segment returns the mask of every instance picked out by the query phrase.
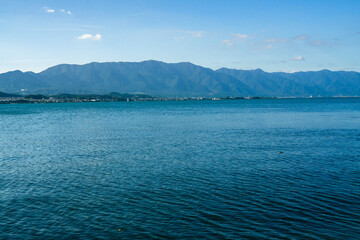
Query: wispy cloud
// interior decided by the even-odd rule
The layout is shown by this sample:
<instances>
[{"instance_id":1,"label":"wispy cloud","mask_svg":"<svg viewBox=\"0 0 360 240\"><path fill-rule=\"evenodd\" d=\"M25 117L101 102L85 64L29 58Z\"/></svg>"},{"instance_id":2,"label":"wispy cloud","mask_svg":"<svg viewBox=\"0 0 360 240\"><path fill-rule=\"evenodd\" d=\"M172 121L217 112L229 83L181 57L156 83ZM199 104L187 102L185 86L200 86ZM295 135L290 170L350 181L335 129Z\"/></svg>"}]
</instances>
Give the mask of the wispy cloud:
<instances>
[{"instance_id":1,"label":"wispy cloud","mask_svg":"<svg viewBox=\"0 0 360 240\"><path fill-rule=\"evenodd\" d=\"M230 40L223 40L221 43L228 46L233 46L235 44L234 41Z\"/></svg>"},{"instance_id":2,"label":"wispy cloud","mask_svg":"<svg viewBox=\"0 0 360 240\"><path fill-rule=\"evenodd\" d=\"M190 34L194 37L199 38L203 37L204 33L203 31L190 31L189 34Z\"/></svg>"},{"instance_id":3,"label":"wispy cloud","mask_svg":"<svg viewBox=\"0 0 360 240\"><path fill-rule=\"evenodd\" d=\"M297 70L282 70L282 72L286 73L290 73L290 74L298 72Z\"/></svg>"},{"instance_id":4,"label":"wispy cloud","mask_svg":"<svg viewBox=\"0 0 360 240\"><path fill-rule=\"evenodd\" d=\"M306 59L302 56L298 56L290 58L291 61L303 61Z\"/></svg>"},{"instance_id":5,"label":"wispy cloud","mask_svg":"<svg viewBox=\"0 0 360 240\"><path fill-rule=\"evenodd\" d=\"M51 26L36 27L28 29L28 31L80 31L82 32L93 31L89 29L100 29L104 27L92 25L91 25L71 24L59 24L61 25Z\"/></svg>"},{"instance_id":6,"label":"wispy cloud","mask_svg":"<svg viewBox=\"0 0 360 240\"><path fill-rule=\"evenodd\" d=\"M180 36L178 37L174 37L174 39L177 43L178 42L186 39L185 38L184 36Z\"/></svg>"},{"instance_id":7,"label":"wispy cloud","mask_svg":"<svg viewBox=\"0 0 360 240\"><path fill-rule=\"evenodd\" d=\"M31 28L27 30L30 31L85 31L85 29L84 28L70 27L50 27L46 28L47 27L43 28Z\"/></svg>"},{"instance_id":8,"label":"wispy cloud","mask_svg":"<svg viewBox=\"0 0 360 240\"><path fill-rule=\"evenodd\" d=\"M78 37L77 38L77 39L82 40L93 40L97 41L102 39L102 36L99 34L84 34Z\"/></svg>"},{"instance_id":9,"label":"wispy cloud","mask_svg":"<svg viewBox=\"0 0 360 240\"><path fill-rule=\"evenodd\" d=\"M286 44L290 45L295 44L301 42L307 45L308 46L318 47L331 45L333 44L332 42L320 40L312 39L311 38L309 35L305 34L301 34L291 38L268 38L263 41L266 43L270 43L278 46L280 44Z\"/></svg>"},{"instance_id":10,"label":"wispy cloud","mask_svg":"<svg viewBox=\"0 0 360 240\"><path fill-rule=\"evenodd\" d=\"M232 33L231 36L233 37L221 41L221 44L226 46L231 47L238 44L248 44L254 50L271 50L280 48L285 46L289 47L293 47L297 44L304 44L310 47L316 47L329 46L337 43L333 41L327 41L315 39L312 39L309 35L305 34L300 34L293 37L285 38L270 37L268 38L259 39L256 34L254 35L250 35L239 33ZM296 60L305 60L303 59L293 59ZM251 39L251 41L248 40Z\"/></svg>"},{"instance_id":11,"label":"wispy cloud","mask_svg":"<svg viewBox=\"0 0 360 240\"><path fill-rule=\"evenodd\" d=\"M293 39L297 41L304 41L309 39L309 36L306 34L302 34L295 36Z\"/></svg>"},{"instance_id":12,"label":"wispy cloud","mask_svg":"<svg viewBox=\"0 0 360 240\"><path fill-rule=\"evenodd\" d=\"M275 48L276 47L272 44L267 42L266 41L264 45L264 42L251 42L250 45L253 50L270 50Z\"/></svg>"},{"instance_id":13,"label":"wispy cloud","mask_svg":"<svg viewBox=\"0 0 360 240\"><path fill-rule=\"evenodd\" d=\"M60 12L68 15L71 15L73 13L69 10L61 9Z\"/></svg>"},{"instance_id":14,"label":"wispy cloud","mask_svg":"<svg viewBox=\"0 0 360 240\"><path fill-rule=\"evenodd\" d=\"M318 47L333 45L336 42L332 41L327 41L316 39L312 39L309 35L305 34L300 34L302 35L298 35L293 38L293 43L298 42L302 42L306 44L307 46ZM334 39L337 41L340 39Z\"/></svg>"},{"instance_id":15,"label":"wispy cloud","mask_svg":"<svg viewBox=\"0 0 360 240\"><path fill-rule=\"evenodd\" d=\"M55 9L51 9L47 7L44 7L44 10L48 13L53 14L51 13L55 13Z\"/></svg>"},{"instance_id":16,"label":"wispy cloud","mask_svg":"<svg viewBox=\"0 0 360 240\"><path fill-rule=\"evenodd\" d=\"M237 39L242 40L250 38L250 36L245 34L237 33L232 33L232 37L233 36Z\"/></svg>"},{"instance_id":17,"label":"wispy cloud","mask_svg":"<svg viewBox=\"0 0 360 240\"><path fill-rule=\"evenodd\" d=\"M246 34L238 33L233 33L231 34L232 38L230 39L226 39L221 41L222 44L225 45L230 46L228 47L233 46L237 43L245 41L247 39L251 38L251 36Z\"/></svg>"},{"instance_id":18,"label":"wispy cloud","mask_svg":"<svg viewBox=\"0 0 360 240\"><path fill-rule=\"evenodd\" d=\"M264 49L273 49L275 47L271 44L267 44Z\"/></svg>"},{"instance_id":19,"label":"wispy cloud","mask_svg":"<svg viewBox=\"0 0 360 240\"><path fill-rule=\"evenodd\" d=\"M55 13L56 11L56 10L51 8L45 7L44 8L45 12L51 14ZM62 14L70 15L73 13L69 10L64 9L60 9L59 12L63 13Z\"/></svg>"},{"instance_id":20,"label":"wispy cloud","mask_svg":"<svg viewBox=\"0 0 360 240\"><path fill-rule=\"evenodd\" d=\"M265 42L270 43L288 43L289 41L288 39L278 38L269 38L265 39Z\"/></svg>"},{"instance_id":21,"label":"wispy cloud","mask_svg":"<svg viewBox=\"0 0 360 240\"><path fill-rule=\"evenodd\" d=\"M182 30L178 30L174 32L176 32L177 36L174 36L174 40L177 42L187 40L189 41L194 38L202 38L204 36L205 32L203 31L194 31Z\"/></svg>"},{"instance_id":22,"label":"wispy cloud","mask_svg":"<svg viewBox=\"0 0 360 240\"><path fill-rule=\"evenodd\" d=\"M340 71L356 71L356 68L350 67L343 67L338 69Z\"/></svg>"},{"instance_id":23,"label":"wispy cloud","mask_svg":"<svg viewBox=\"0 0 360 240\"><path fill-rule=\"evenodd\" d=\"M285 44L289 45L293 42L289 39L283 38L268 38L257 41L252 41L250 44L252 49L257 50L271 50L276 49Z\"/></svg>"},{"instance_id":24,"label":"wispy cloud","mask_svg":"<svg viewBox=\"0 0 360 240\"><path fill-rule=\"evenodd\" d=\"M191 31L179 30L175 32L185 35L187 35L193 37L199 38L203 37L204 33L204 31Z\"/></svg>"},{"instance_id":25,"label":"wispy cloud","mask_svg":"<svg viewBox=\"0 0 360 240\"><path fill-rule=\"evenodd\" d=\"M328 46L332 44L329 42L324 41L320 40L315 40L307 42L307 45L312 46Z\"/></svg>"}]
</instances>

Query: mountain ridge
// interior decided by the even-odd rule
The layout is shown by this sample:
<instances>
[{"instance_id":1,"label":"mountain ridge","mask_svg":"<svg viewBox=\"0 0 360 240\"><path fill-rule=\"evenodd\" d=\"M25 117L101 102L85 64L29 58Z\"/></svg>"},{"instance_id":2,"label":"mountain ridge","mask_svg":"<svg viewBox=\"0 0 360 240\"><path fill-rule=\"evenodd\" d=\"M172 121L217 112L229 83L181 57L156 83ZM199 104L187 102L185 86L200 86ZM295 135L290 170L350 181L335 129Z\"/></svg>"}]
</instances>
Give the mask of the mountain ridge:
<instances>
[{"instance_id":1,"label":"mountain ridge","mask_svg":"<svg viewBox=\"0 0 360 240\"><path fill-rule=\"evenodd\" d=\"M302 71L293 73L277 72L266 72L261 69L243 70L224 68L214 70L187 62L169 63L153 60L138 62L93 62L85 64L61 64L50 67L38 73L15 70L0 74L0 91L17 94L21 93L32 94L58 94L62 93L83 94L105 94L111 92L140 92L155 96L182 97L214 97L237 96L291 97L318 96L360 96L360 73L352 71L331 71L326 69L318 71Z\"/></svg>"}]
</instances>

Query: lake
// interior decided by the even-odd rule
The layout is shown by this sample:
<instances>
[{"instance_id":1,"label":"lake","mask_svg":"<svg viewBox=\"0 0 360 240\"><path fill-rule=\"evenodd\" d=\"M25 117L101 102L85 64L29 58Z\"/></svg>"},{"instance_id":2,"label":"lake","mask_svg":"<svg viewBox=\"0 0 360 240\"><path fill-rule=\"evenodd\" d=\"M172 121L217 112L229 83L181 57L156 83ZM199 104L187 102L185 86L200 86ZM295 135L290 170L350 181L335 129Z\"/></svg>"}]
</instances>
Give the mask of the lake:
<instances>
[{"instance_id":1,"label":"lake","mask_svg":"<svg viewBox=\"0 0 360 240\"><path fill-rule=\"evenodd\" d=\"M332 98L328 99L271 99L198 101L36 104L0 105L0 239L237 239L360 239L360 98Z\"/></svg>"}]
</instances>

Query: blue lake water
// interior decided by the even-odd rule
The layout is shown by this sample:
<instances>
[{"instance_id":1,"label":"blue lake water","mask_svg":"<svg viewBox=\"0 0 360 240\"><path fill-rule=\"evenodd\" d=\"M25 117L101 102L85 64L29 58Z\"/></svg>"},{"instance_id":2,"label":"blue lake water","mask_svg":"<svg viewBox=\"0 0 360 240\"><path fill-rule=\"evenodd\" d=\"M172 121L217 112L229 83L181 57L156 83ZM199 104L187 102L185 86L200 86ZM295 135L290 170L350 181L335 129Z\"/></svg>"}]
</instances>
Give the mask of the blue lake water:
<instances>
[{"instance_id":1,"label":"blue lake water","mask_svg":"<svg viewBox=\"0 0 360 240\"><path fill-rule=\"evenodd\" d=\"M283 99L208 101L93 103L0 105L0 239L273 239L360 239L360 98L340 99Z\"/></svg>"}]
</instances>

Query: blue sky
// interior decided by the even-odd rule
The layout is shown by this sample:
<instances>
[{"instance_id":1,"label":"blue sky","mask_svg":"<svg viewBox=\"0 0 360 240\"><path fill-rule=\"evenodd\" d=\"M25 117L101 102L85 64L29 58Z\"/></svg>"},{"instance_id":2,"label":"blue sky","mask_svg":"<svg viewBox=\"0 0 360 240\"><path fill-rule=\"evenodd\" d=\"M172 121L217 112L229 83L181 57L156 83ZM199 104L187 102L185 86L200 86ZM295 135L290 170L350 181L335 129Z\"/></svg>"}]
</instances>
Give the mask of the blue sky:
<instances>
[{"instance_id":1,"label":"blue sky","mask_svg":"<svg viewBox=\"0 0 360 240\"><path fill-rule=\"evenodd\" d=\"M131 0L127 1L115 0L30 0L0 0L0 73L17 69L38 72L57 64L65 63L82 64L90 62L125 61L140 61L152 59L168 62L190 62L214 69L224 67L242 69L253 69L260 68L268 72L284 71L288 72L326 69L335 70L360 71L360 0L329 1L315 0L286 0L281 1L231 0L216 1L206 0L171 0L165 1L161 0Z\"/></svg>"}]
</instances>

